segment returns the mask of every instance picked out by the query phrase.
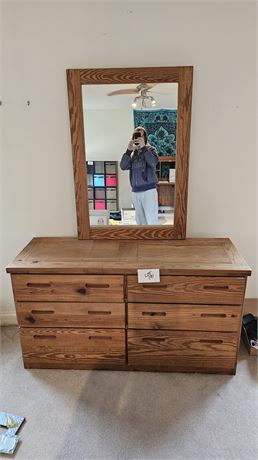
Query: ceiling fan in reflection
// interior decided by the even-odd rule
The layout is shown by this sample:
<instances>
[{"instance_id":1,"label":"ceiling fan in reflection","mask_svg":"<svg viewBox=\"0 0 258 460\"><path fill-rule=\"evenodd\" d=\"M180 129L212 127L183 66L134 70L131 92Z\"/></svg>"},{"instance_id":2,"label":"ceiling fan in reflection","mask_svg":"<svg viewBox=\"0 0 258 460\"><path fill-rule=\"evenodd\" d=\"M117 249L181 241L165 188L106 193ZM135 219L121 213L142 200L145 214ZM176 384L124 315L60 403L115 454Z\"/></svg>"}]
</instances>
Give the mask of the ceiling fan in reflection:
<instances>
[{"instance_id":1,"label":"ceiling fan in reflection","mask_svg":"<svg viewBox=\"0 0 258 460\"><path fill-rule=\"evenodd\" d=\"M111 96L130 94L139 94L139 95L135 97L132 103L132 107L136 109L138 102L140 103L142 108L146 108L149 102L152 107L156 107L156 101L153 96L149 95L150 90L155 86L155 83L141 83L134 88L130 88L118 90L111 92L106 95Z\"/></svg>"}]
</instances>

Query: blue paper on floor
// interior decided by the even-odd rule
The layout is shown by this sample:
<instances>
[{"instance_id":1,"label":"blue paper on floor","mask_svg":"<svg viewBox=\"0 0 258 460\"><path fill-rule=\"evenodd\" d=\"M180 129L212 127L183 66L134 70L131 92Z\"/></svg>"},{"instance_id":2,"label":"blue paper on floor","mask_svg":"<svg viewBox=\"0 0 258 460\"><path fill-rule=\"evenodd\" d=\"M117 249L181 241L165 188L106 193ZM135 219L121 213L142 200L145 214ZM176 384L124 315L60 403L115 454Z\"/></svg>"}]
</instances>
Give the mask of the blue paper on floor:
<instances>
[{"instance_id":1,"label":"blue paper on floor","mask_svg":"<svg viewBox=\"0 0 258 460\"><path fill-rule=\"evenodd\" d=\"M16 434L25 419L25 417L13 414L0 411L0 426L7 428L7 432L0 436L0 453L5 453L10 454L14 453L15 449L20 438Z\"/></svg>"},{"instance_id":2,"label":"blue paper on floor","mask_svg":"<svg viewBox=\"0 0 258 460\"><path fill-rule=\"evenodd\" d=\"M5 434L0 436L0 454L2 453L9 454L13 454L20 439L19 436L15 435L11 435L6 432Z\"/></svg>"}]
</instances>

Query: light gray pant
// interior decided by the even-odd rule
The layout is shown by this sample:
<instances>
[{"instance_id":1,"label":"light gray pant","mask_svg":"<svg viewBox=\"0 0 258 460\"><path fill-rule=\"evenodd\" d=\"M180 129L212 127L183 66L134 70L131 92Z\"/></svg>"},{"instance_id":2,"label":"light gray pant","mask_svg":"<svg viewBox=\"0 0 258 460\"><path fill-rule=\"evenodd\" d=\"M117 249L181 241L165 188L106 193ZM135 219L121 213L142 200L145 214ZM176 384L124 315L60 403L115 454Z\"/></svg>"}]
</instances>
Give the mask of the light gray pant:
<instances>
[{"instance_id":1,"label":"light gray pant","mask_svg":"<svg viewBox=\"0 0 258 460\"><path fill-rule=\"evenodd\" d=\"M132 197L133 203L136 213L136 223L139 225L158 225L158 197L156 189L150 189L150 190L139 192L132 192Z\"/></svg>"}]
</instances>

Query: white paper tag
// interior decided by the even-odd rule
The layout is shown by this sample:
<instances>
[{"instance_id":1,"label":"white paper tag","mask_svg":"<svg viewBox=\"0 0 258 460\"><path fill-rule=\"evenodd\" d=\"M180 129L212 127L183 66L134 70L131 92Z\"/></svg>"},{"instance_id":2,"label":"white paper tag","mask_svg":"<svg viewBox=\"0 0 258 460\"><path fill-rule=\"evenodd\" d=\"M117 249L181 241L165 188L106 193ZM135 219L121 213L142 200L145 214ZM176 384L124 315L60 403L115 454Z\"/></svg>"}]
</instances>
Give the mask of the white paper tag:
<instances>
[{"instance_id":1,"label":"white paper tag","mask_svg":"<svg viewBox=\"0 0 258 460\"><path fill-rule=\"evenodd\" d=\"M138 276L138 282L141 283L153 283L160 282L160 270L158 269L139 269L137 270Z\"/></svg>"}]
</instances>

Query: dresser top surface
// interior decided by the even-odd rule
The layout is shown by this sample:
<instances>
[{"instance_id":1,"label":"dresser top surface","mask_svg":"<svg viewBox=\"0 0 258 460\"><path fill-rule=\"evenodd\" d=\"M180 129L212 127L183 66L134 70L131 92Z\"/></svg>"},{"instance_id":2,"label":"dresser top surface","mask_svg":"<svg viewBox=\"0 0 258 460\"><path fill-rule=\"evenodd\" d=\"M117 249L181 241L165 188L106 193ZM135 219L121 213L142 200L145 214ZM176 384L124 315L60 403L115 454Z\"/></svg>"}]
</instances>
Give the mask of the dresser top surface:
<instances>
[{"instance_id":1,"label":"dresser top surface","mask_svg":"<svg viewBox=\"0 0 258 460\"><path fill-rule=\"evenodd\" d=\"M79 240L75 238L51 237L47 238L34 238L6 268L8 273L79 273L136 274L138 268L148 269L159 268L162 274L209 275L229 275L234 276L251 274L251 269L228 238L194 238L183 240Z\"/></svg>"}]
</instances>

